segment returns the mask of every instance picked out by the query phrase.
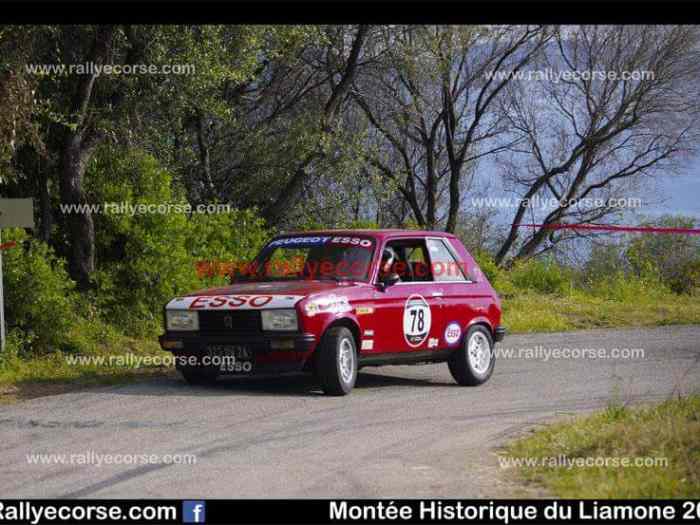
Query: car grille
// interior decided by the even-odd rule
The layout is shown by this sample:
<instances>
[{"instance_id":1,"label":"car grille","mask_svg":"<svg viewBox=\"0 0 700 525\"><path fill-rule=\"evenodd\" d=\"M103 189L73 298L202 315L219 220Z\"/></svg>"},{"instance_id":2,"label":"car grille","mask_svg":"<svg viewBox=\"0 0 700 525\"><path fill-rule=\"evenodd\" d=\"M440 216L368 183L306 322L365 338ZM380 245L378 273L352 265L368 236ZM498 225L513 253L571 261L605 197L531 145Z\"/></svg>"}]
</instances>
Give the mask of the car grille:
<instances>
[{"instance_id":1,"label":"car grille","mask_svg":"<svg viewBox=\"0 0 700 525\"><path fill-rule=\"evenodd\" d=\"M227 335L236 334L249 335L260 334L262 330L260 311L255 310L223 311L217 311L205 310L199 312L199 318L200 334L205 335Z\"/></svg>"}]
</instances>

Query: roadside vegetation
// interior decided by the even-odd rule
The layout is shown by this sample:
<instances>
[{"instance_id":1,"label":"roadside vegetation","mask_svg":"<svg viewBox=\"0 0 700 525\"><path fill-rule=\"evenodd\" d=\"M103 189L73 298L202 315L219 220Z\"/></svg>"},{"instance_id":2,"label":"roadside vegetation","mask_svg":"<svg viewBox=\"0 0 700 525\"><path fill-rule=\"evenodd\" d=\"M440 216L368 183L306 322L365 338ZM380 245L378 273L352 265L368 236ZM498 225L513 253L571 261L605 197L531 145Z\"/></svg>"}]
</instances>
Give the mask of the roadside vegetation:
<instances>
[{"instance_id":1,"label":"roadside vegetation","mask_svg":"<svg viewBox=\"0 0 700 525\"><path fill-rule=\"evenodd\" d=\"M698 295L700 284L700 241L673 235L663 237L653 236L634 236L601 246L591 251L586 262L576 267L561 264L551 257L517 262L511 269L499 269L487 253L477 257L481 268L502 297L504 312L504 323L511 333L564 331L580 329L691 324L700 322L700 301ZM656 223L668 225L688 222L682 218L665 217Z\"/></svg>"},{"instance_id":2,"label":"roadside vegetation","mask_svg":"<svg viewBox=\"0 0 700 525\"><path fill-rule=\"evenodd\" d=\"M700 396L694 395L689 397L670 400L651 407L629 408L619 404L612 405L602 412L547 427L511 444L504 450L500 459L521 460L521 465L515 467L515 474L519 479L543 488L555 495L564 498L696 498L700 496ZM639 462L638 466L578 467L569 468L565 464L546 466L550 458L612 458L620 461L624 458ZM529 460L533 466L528 466L525 460Z\"/></svg>"},{"instance_id":3,"label":"roadside vegetation","mask_svg":"<svg viewBox=\"0 0 700 525\"><path fill-rule=\"evenodd\" d=\"M404 26L39 25L30 27L0 25L0 192L3 198L33 198L35 228L2 230L2 241L18 243L3 252L8 339L0 361L0 387L15 392L49 384L86 384L125 380L141 373L162 373L165 368L66 364L74 356L161 355L156 343L164 304L177 294L227 282L221 275L199 272L208 263L249 261L267 237L279 231L350 227L415 228L453 232L461 237L503 297L506 325L511 333L700 322L700 237L683 235L609 235L551 227L594 223L698 227L697 219L676 216L643 218L654 211L614 203L657 204L657 189L688 168L700 141L698 27L690 26ZM652 72L635 78L574 79L566 82L533 81L515 74L559 69L562 63L575 70ZM90 63L129 67L133 74L86 74L72 67ZM162 73L146 74L130 66L151 65ZM487 204L483 199L494 195L514 202ZM165 74L165 66L178 66L183 74Z\"/></svg>"},{"instance_id":4,"label":"roadside vegetation","mask_svg":"<svg viewBox=\"0 0 700 525\"><path fill-rule=\"evenodd\" d=\"M80 293L66 271L66 262L47 245L18 229L6 231L4 239L19 242L3 255L8 336L6 351L0 357L0 400L44 394L48 385L63 388L128 381L146 375L169 373L169 367L156 364L145 366L135 360L107 363L74 361L77 356L169 356L158 348L157 336L160 332L162 306L177 294L228 282L225 277L197 272L199 261L248 261L272 232L253 212L234 212L224 215L131 217L105 215L98 218L100 256L94 287L88 294ZM548 257L518 262L509 269L498 268L487 253L477 255L479 265L503 298L504 322L511 333L560 331L579 329L700 323L700 302L698 295L700 257L691 243L686 251L685 274L663 273L664 253L678 254L678 246L672 252L666 243L679 242L671 236L651 244L639 235L624 243L606 246L607 257L616 259L615 264L600 266L601 254L591 253L588 263L575 269ZM147 182L129 190L135 202L149 202L159 198L173 199L171 194L153 196L154 188L168 187L167 175L148 156L137 156L128 161ZM125 164L109 167L109 185L95 189L107 203L111 192L124 191ZM367 224L347 226L377 227Z\"/></svg>"}]
</instances>

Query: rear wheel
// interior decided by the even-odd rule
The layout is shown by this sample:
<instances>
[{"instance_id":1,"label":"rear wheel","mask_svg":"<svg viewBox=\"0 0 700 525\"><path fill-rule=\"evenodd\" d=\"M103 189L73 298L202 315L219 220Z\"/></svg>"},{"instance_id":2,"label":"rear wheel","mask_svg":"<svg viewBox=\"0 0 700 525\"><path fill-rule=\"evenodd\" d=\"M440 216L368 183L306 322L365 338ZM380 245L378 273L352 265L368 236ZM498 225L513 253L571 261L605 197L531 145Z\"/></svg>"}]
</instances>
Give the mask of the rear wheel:
<instances>
[{"instance_id":1,"label":"rear wheel","mask_svg":"<svg viewBox=\"0 0 700 525\"><path fill-rule=\"evenodd\" d=\"M495 361L494 345L492 336L487 328L481 325L476 325L471 327L464 338L461 347L453 353L448 362L450 372L457 383L464 386L476 386L484 383L489 379L494 369Z\"/></svg>"},{"instance_id":2,"label":"rear wheel","mask_svg":"<svg viewBox=\"0 0 700 525\"><path fill-rule=\"evenodd\" d=\"M181 367L179 370L186 382L192 385L209 385L215 383L218 376L218 372L215 368L193 367Z\"/></svg>"},{"instance_id":3,"label":"rear wheel","mask_svg":"<svg viewBox=\"0 0 700 525\"><path fill-rule=\"evenodd\" d=\"M357 352L354 338L350 330L345 327L335 327L328 330L324 336L317 351L316 374L325 394L338 396L347 395L351 391L355 384L357 376Z\"/></svg>"}]
</instances>

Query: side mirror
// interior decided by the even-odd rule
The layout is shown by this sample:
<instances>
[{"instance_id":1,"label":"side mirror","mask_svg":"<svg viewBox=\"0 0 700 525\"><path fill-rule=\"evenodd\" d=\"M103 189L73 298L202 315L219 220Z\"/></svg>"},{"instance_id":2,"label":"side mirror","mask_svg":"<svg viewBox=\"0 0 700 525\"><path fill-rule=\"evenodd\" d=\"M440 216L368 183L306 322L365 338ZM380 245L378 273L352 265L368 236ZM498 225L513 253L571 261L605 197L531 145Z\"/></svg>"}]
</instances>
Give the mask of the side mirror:
<instances>
[{"instance_id":1,"label":"side mirror","mask_svg":"<svg viewBox=\"0 0 700 525\"><path fill-rule=\"evenodd\" d=\"M398 273L393 272L385 275L381 281L380 284L381 289L384 290L389 287L394 285L402 280L401 279Z\"/></svg>"}]
</instances>

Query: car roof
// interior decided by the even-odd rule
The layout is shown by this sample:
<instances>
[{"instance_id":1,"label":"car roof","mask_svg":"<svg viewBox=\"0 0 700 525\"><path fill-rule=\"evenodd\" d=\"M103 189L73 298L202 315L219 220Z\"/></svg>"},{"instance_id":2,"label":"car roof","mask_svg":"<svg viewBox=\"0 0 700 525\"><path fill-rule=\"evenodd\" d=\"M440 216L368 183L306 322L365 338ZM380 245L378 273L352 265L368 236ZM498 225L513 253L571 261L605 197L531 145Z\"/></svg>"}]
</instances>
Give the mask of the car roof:
<instances>
[{"instance_id":1,"label":"car roof","mask_svg":"<svg viewBox=\"0 0 700 525\"><path fill-rule=\"evenodd\" d=\"M446 237L455 238L455 235L444 231L415 230L403 229L327 229L325 230L293 231L278 234L276 237L285 237L297 235L299 236L310 235L332 235L336 236L345 235L360 235L369 236L380 239L396 237Z\"/></svg>"}]
</instances>

